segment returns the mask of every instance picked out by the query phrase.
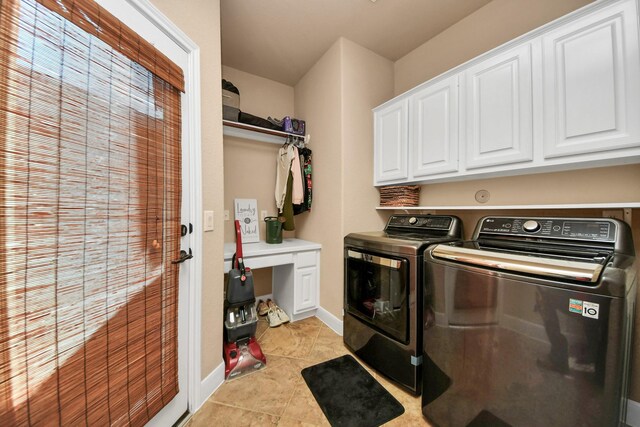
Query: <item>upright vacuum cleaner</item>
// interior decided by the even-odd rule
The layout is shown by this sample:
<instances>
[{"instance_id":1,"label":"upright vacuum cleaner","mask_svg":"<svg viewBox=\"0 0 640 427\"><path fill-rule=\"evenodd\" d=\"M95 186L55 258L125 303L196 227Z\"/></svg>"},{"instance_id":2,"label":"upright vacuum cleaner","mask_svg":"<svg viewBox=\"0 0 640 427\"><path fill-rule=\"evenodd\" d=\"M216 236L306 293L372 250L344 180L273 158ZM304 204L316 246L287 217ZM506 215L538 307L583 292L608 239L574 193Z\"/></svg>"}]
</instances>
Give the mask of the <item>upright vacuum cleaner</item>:
<instances>
[{"instance_id":1,"label":"upright vacuum cleaner","mask_svg":"<svg viewBox=\"0 0 640 427\"><path fill-rule=\"evenodd\" d=\"M257 327L258 317L255 306L255 299L253 278L251 270L245 267L243 259L240 222L236 219L235 223L236 239L236 252L232 260L232 266L229 272L225 293L224 308L225 317L224 322L224 342L225 378L236 378L262 368L266 367L266 359L255 337Z\"/></svg>"}]
</instances>

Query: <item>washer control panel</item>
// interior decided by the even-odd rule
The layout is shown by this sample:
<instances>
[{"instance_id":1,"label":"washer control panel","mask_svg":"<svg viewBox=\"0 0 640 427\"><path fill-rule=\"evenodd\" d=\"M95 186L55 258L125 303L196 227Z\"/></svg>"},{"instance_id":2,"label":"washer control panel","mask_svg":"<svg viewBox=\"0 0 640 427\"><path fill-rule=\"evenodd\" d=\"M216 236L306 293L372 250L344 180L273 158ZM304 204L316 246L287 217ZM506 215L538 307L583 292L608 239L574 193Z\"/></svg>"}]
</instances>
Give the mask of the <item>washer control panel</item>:
<instances>
[{"instance_id":1,"label":"washer control panel","mask_svg":"<svg viewBox=\"0 0 640 427\"><path fill-rule=\"evenodd\" d=\"M476 238L481 234L548 237L562 239L615 242L616 223L601 218L595 219L583 218L579 219L549 218L523 218L501 217L488 217L483 220L478 231L476 229Z\"/></svg>"}]
</instances>

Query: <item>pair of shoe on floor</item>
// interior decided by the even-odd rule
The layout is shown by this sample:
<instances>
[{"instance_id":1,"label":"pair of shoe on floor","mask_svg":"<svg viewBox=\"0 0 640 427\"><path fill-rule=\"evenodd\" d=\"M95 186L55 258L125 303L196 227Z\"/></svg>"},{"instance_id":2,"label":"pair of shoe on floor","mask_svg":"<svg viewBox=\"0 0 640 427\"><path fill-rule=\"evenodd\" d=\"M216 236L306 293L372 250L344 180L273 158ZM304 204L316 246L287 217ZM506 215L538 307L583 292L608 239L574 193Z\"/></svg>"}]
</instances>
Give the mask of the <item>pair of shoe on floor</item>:
<instances>
[{"instance_id":1,"label":"pair of shoe on floor","mask_svg":"<svg viewBox=\"0 0 640 427\"><path fill-rule=\"evenodd\" d=\"M270 299L268 299L265 303L261 300L258 301L258 314L262 316L266 315L269 322L269 327L276 327L282 324L291 321L287 314Z\"/></svg>"}]
</instances>

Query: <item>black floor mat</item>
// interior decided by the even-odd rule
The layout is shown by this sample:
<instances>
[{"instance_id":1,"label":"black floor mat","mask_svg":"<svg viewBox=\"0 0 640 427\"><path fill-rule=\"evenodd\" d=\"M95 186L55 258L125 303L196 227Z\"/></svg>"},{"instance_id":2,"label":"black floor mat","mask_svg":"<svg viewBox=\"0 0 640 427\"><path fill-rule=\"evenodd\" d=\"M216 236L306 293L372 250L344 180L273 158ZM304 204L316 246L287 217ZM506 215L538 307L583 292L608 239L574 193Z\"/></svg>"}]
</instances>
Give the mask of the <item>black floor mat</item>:
<instances>
[{"instance_id":1,"label":"black floor mat","mask_svg":"<svg viewBox=\"0 0 640 427\"><path fill-rule=\"evenodd\" d=\"M306 368L302 370L302 375L322 410L332 426L354 426L369 427L378 426L404 413L404 407L371 376L352 356L347 355Z\"/></svg>"}]
</instances>

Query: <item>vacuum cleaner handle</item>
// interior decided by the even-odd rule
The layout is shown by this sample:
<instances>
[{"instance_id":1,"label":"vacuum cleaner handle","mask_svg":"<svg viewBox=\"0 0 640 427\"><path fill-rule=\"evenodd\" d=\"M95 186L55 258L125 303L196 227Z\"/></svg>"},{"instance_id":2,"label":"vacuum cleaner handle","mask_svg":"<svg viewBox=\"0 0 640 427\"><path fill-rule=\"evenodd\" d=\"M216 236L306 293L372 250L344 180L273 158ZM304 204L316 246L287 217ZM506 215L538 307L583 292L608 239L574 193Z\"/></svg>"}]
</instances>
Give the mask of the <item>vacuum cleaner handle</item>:
<instances>
[{"instance_id":1,"label":"vacuum cleaner handle","mask_svg":"<svg viewBox=\"0 0 640 427\"><path fill-rule=\"evenodd\" d=\"M240 221L236 219L235 221L236 241L236 259L237 267L240 271L241 276L241 280L242 286L246 282L246 269L243 261L242 244L242 238Z\"/></svg>"},{"instance_id":2,"label":"vacuum cleaner handle","mask_svg":"<svg viewBox=\"0 0 640 427\"><path fill-rule=\"evenodd\" d=\"M242 238L240 221L236 219L235 221L236 241L236 257L237 259L241 259L243 258L242 247Z\"/></svg>"}]
</instances>

